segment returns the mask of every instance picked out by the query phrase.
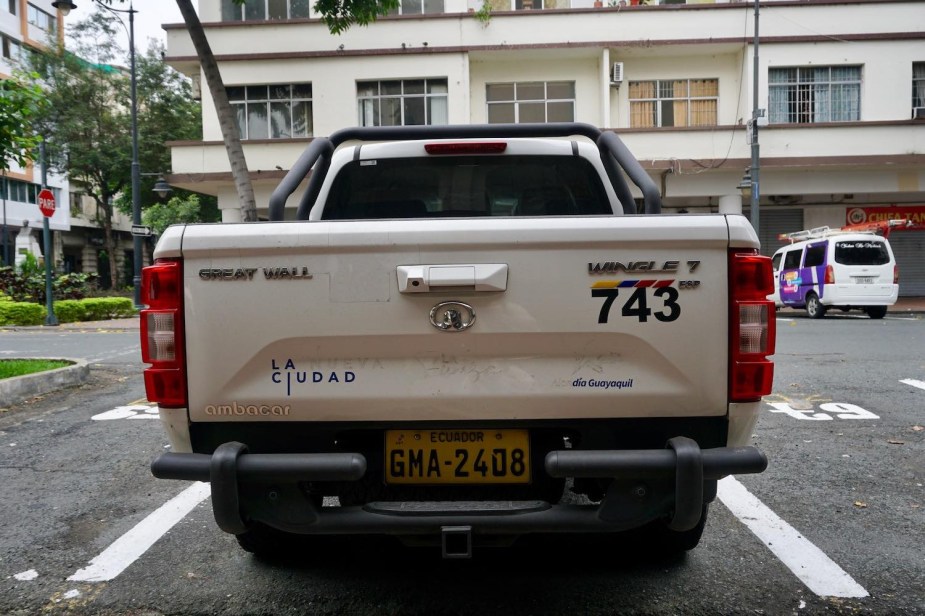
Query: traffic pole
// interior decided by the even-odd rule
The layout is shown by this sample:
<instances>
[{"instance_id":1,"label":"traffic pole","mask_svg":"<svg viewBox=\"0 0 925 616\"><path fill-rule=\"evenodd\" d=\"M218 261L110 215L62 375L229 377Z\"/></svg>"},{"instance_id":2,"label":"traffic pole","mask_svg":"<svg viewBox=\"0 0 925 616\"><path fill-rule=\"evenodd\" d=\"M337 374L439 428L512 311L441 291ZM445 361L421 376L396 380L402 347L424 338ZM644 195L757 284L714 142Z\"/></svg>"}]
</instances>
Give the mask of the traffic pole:
<instances>
[{"instance_id":1,"label":"traffic pole","mask_svg":"<svg viewBox=\"0 0 925 616\"><path fill-rule=\"evenodd\" d=\"M47 315L45 321L45 326L55 326L59 325L58 321L54 313L52 289L52 259L53 261L51 235L49 225L49 216L43 214L43 229L45 272L46 302ZM45 143L43 139L40 144L40 155L42 171L42 190L46 190L47 180L47 171L45 159Z\"/></svg>"}]
</instances>

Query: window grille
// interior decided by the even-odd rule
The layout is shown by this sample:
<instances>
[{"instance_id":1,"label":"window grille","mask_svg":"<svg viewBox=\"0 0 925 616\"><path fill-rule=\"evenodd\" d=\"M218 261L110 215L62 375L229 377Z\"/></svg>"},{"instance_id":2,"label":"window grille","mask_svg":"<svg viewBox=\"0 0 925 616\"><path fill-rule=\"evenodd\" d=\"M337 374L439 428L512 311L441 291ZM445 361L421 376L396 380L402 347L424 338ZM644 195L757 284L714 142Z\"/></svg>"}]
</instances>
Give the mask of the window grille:
<instances>
[{"instance_id":1,"label":"window grille","mask_svg":"<svg viewBox=\"0 0 925 616\"><path fill-rule=\"evenodd\" d=\"M769 70L769 123L814 123L860 121L861 66L831 66L827 67L797 67L773 68Z\"/></svg>"}]
</instances>

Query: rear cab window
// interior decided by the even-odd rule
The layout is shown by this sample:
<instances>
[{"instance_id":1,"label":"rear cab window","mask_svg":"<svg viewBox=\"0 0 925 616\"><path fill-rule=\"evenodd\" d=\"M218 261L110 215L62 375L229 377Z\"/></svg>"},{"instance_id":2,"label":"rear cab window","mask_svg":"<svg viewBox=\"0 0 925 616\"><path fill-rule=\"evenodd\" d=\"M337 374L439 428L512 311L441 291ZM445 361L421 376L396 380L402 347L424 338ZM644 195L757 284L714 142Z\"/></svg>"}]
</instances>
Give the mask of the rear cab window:
<instances>
[{"instance_id":1,"label":"rear cab window","mask_svg":"<svg viewBox=\"0 0 925 616\"><path fill-rule=\"evenodd\" d=\"M588 160L575 156L519 155L495 156L471 156L455 156L396 158L351 161L340 170L332 185L321 218L325 220L491 216L550 216L605 215L613 212L600 176Z\"/></svg>"}]
</instances>

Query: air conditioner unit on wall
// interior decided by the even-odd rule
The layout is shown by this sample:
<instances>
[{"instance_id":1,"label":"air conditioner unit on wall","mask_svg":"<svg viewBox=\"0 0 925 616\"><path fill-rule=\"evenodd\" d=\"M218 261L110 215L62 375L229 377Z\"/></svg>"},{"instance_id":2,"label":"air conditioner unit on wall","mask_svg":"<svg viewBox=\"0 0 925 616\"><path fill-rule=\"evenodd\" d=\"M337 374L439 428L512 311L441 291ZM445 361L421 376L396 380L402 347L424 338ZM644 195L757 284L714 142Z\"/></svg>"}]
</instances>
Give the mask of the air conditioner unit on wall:
<instances>
[{"instance_id":1,"label":"air conditioner unit on wall","mask_svg":"<svg viewBox=\"0 0 925 616\"><path fill-rule=\"evenodd\" d=\"M615 62L612 66L611 77L610 82L612 86L619 87L622 83L624 79L624 62Z\"/></svg>"},{"instance_id":2,"label":"air conditioner unit on wall","mask_svg":"<svg viewBox=\"0 0 925 616\"><path fill-rule=\"evenodd\" d=\"M914 107L913 109L912 118L914 119L925 120L925 107Z\"/></svg>"}]
</instances>

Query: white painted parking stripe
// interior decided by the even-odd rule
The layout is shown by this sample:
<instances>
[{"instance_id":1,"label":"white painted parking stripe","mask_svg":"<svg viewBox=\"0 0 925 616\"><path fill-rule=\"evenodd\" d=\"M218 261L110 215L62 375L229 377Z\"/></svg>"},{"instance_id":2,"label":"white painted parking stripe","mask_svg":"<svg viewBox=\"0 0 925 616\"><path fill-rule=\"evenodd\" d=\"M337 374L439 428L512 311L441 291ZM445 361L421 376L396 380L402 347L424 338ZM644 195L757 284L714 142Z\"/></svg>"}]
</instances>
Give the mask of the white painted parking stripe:
<instances>
[{"instance_id":1,"label":"white painted parking stripe","mask_svg":"<svg viewBox=\"0 0 925 616\"><path fill-rule=\"evenodd\" d=\"M815 595L827 597L863 598L870 594L818 548L766 506L733 477L728 477L718 482L718 496L725 506L757 536L779 560L784 563Z\"/></svg>"},{"instance_id":2,"label":"white painted parking stripe","mask_svg":"<svg viewBox=\"0 0 925 616\"><path fill-rule=\"evenodd\" d=\"M114 360L124 356L136 354L140 357L141 352L140 350L140 346L135 346L135 347L118 352L110 353L106 353L89 358L87 359L91 363L99 363Z\"/></svg>"},{"instance_id":3,"label":"white painted parking stripe","mask_svg":"<svg viewBox=\"0 0 925 616\"><path fill-rule=\"evenodd\" d=\"M193 509L210 495L210 484L202 482L196 482L153 512L117 540L101 553L90 561L87 567L79 570L67 579L71 581L88 582L102 582L112 580L146 552L150 547Z\"/></svg>"},{"instance_id":4,"label":"white painted parking stripe","mask_svg":"<svg viewBox=\"0 0 925 616\"><path fill-rule=\"evenodd\" d=\"M900 382L911 386L925 390L925 381L918 380L912 379L901 379Z\"/></svg>"}]
</instances>

